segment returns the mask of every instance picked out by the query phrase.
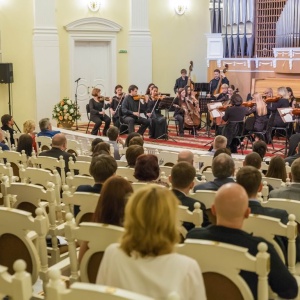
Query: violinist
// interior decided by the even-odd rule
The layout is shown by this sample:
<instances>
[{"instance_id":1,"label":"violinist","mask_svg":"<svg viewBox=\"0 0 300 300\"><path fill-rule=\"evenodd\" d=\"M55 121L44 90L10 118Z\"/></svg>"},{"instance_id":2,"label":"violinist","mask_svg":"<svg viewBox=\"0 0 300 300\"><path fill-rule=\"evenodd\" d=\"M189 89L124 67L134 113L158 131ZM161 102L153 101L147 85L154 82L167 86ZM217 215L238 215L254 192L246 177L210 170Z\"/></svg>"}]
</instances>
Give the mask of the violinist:
<instances>
[{"instance_id":1,"label":"violinist","mask_svg":"<svg viewBox=\"0 0 300 300\"><path fill-rule=\"evenodd\" d=\"M222 84L221 87L221 93L217 96L216 101L221 102L222 102L224 106L225 104L227 105L230 104L226 102L228 102L229 98L228 91L229 86L226 84ZM226 103L224 103L225 101Z\"/></svg>"},{"instance_id":2,"label":"violinist","mask_svg":"<svg viewBox=\"0 0 300 300\"><path fill-rule=\"evenodd\" d=\"M186 69L182 69L181 72L181 77L180 77L177 79L176 80L174 88L174 93L176 94L180 88L184 88L187 85L188 81L187 71Z\"/></svg>"},{"instance_id":3,"label":"violinist","mask_svg":"<svg viewBox=\"0 0 300 300\"><path fill-rule=\"evenodd\" d=\"M179 88L177 94L177 95L173 102L173 107L175 107L174 116L174 118L178 121L179 131L179 136L184 136L184 111L181 107L181 104L185 101L186 97L186 90L183 88Z\"/></svg>"},{"instance_id":4,"label":"violinist","mask_svg":"<svg viewBox=\"0 0 300 300\"><path fill-rule=\"evenodd\" d=\"M128 124L128 132L130 133L134 132L134 125L137 124L141 125L137 132L142 135L143 135L145 131L150 125L150 119L146 118L144 114L147 109L147 103L141 97L137 96L138 88L136 85L130 85L128 89L128 93L122 103L121 109L121 113L124 119L124 123ZM137 98L137 100L133 99Z\"/></svg>"},{"instance_id":5,"label":"violinist","mask_svg":"<svg viewBox=\"0 0 300 300\"><path fill-rule=\"evenodd\" d=\"M93 135L97 135L103 120L105 124L103 131L103 135L106 136L106 133L110 125L111 121L111 119L105 114L104 110L110 107L110 104L106 104L104 100L104 97L101 97L101 90L97 88L93 88L92 93L93 98L90 99L89 104L90 116L90 120L94 122L95 124L92 130L91 134Z\"/></svg>"},{"instance_id":6,"label":"violinist","mask_svg":"<svg viewBox=\"0 0 300 300\"><path fill-rule=\"evenodd\" d=\"M215 69L214 72L214 78L210 81L209 85L210 85L209 95L208 93L207 97L211 97L213 95L217 88L219 84L220 79L221 80L221 84L225 84L229 85L229 81L225 75L225 74L220 75L220 71L219 69Z\"/></svg>"},{"instance_id":7,"label":"violinist","mask_svg":"<svg viewBox=\"0 0 300 300\"><path fill-rule=\"evenodd\" d=\"M273 92L272 88L266 88L263 95L263 98L272 98L273 96Z\"/></svg>"},{"instance_id":8,"label":"violinist","mask_svg":"<svg viewBox=\"0 0 300 300\"><path fill-rule=\"evenodd\" d=\"M120 85L117 85L114 90L115 94L112 99L110 110L111 113L114 126L120 128L120 124L119 115L122 102L125 96L122 89L124 88Z\"/></svg>"},{"instance_id":9,"label":"violinist","mask_svg":"<svg viewBox=\"0 0 300 300\"><path fill-rule=\"evenodd\" d=\"M237 88L236 90L234 85L229 85L228 88L228 99L231 100L231 97L236 93L238 93L238 89Z\"/></svg>"},{"instance_id":10,"label":"violinist","mask_svg":"<svg viewBox=\"0 0 300 300\"><path fill-rule=\"evenodd\" d=\"M145 95L150 96L152 90L155 85L154 83L150 83L147 88Z\"/></svg>"},{"instance_id":11,"label":"violinist","mask_svg":"<svg viewBox=\"0 0 300 300\"><path fill-rule=\"evenodd\" d=\"M289 98L288 98L290 106L290 107L294 108L298 106L297 105L296 98L294 96L293 91L290 87L286 87L286 88L288 92Z\"/></svg>"},{"instance_id":12,"label":"violinist","mask_svg":"<svg viewBox=\"0 0 300 300\"><path fill-rule=\"evenodd\" d=\"M158 87L154 85L152 88L149 98L147 106L147 115L151 120L151 128L149 131L150 138L158 138L162 136L167 133L166 132L167 124L166 119L161 113L159 106L161 99L162 96L158 96Z\"/></svg>"}]
</instances>

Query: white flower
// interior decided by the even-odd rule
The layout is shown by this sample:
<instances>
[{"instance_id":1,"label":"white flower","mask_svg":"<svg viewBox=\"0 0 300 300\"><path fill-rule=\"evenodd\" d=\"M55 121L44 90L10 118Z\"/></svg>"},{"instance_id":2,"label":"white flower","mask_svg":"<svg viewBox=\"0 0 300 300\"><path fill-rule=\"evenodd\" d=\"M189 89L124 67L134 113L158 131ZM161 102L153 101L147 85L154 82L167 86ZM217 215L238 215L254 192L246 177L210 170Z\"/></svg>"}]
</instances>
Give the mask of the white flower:
<instances>
[{"instance_id":1,"label":"white flower","mask_svg":"<svg viewBox=\"0 0 300 300\"><path fill-rule=\"evenodd\" d=\"M66 113L66 116L69 116L69 113Z\"/></svg>"},{"instance_id":2,"label":"white flower","mask_svg":"<svg viewBox=\"0 0 300 300\"><path fill-rule=\"evenodd\" d=\"M68 116L65 115L64 118L66 121L68 118Z\"/></svg>"},{"instance_id":3,"label":"white flower","mask_svg":"<svg viewBox=\"0 0 300 300\"><path fill-rule=\"evenodd\" d=\"M72 114L73 112L74 114L74 109L72 107L69 112Z\"/></svg>"},{"instance_id":4,"label":"white flower","mask_svg":"<svg viewBox=\"0 0 300 300\"><path fill-rule=\"evenodd\" d=\"M56 111L59 112L60 110L60 108L58 107L56 107Z\"/></svg>"},{"instance_id":5,"label":"white flower","mask_svg":"<svg viewBox=\"0 0 300 300\"><path fill-rule=\"evenodd\" d=\"M72 120L72 118L73 117L69 116L69 120Z\"/></svg>"},{"instance_id":6,"label":"white flower","mask_svg":"<svg viewBox=\"0 0 300 300\"><path fill-rule=\"evenodd\" d=\"M68 100L65 102L69 105L71 105L71 100Z\"/></svg>"},{"instance_id":7,"label":"white flower","mask_svg":"<svg viewBox=\"0 0 300 300\"><path fill-rule=\"evenodd\" d=\"M66 111L68 109L68 105L64 105L63 109L64 108Z\"/></svg>"}]
</instances>

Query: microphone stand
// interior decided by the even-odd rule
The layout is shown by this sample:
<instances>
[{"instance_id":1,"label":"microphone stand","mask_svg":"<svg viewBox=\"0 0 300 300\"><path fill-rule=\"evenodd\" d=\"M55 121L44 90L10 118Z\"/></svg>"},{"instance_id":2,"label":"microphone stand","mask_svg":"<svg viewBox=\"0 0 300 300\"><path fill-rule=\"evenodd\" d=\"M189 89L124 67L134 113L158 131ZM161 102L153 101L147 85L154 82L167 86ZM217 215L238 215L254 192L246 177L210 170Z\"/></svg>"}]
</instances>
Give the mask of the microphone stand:
<instances>
[{"instance_id":1,"label":"microphone stand","mask_svg":"<svg viewBox=\"0 0 300 300\"><path fill-rule=\"evenodd\" d=\"M78 117L77 119L78 113L78 104L77 97L78 83L80 79L80 78L75 81L76 82L75 97L75 115L76 121L75 119L76 125L76 131L78 131Z\"/></svg>"}]
</instances>

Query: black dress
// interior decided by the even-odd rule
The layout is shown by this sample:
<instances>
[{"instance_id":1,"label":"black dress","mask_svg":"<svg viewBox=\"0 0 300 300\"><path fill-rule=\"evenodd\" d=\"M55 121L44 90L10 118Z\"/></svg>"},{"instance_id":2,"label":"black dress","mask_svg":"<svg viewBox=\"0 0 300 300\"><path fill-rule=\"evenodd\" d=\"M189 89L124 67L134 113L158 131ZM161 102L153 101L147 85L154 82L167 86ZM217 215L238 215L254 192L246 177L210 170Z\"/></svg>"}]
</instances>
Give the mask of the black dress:
<instances>
[{"instance_id":1,"label":"black dress","mask_svg":"<svg viewBox=\"0 0 300 300\"><path fill-rule=\"evenodd\" d=\"M161 110L158 108L160 100L155 101L151 99L151 96L148 101L148 106L147 111L148 113L152 113L150 117L151 121L151 134L150 138L154 138L156 139L160 137L165 138L164 134L166 134L167 126L167 122L165 117L161 114Z\"/></svg>"},{"instance_id":2,"label":"black dress","mask_svg":"<svg viewBox=\"0 0 300 300\"><path fill-rule=\"evenodd\" d=\"M110 106L111 108L115 113L112 118L113 123L116 127L120 128L120 117L121 103L123 98L120 99L120 98L115 95L114 97L113 95L112 101Z\"/></svg>"},{"instance_id":3,"label":"black dress","mask_svg":"<svg viewBox=\"0 0 300 300\"><path fill-rule=\"evenodd\" d=\"M254 106L250 109L249 114L254 114L254 119L255 119L254 123L253 130L259 132L263 131L266 127L266 123L268 122L268 114L267 114L260 116L257 113L257 108L258 107Z\"/></svg>"}]
</instances>

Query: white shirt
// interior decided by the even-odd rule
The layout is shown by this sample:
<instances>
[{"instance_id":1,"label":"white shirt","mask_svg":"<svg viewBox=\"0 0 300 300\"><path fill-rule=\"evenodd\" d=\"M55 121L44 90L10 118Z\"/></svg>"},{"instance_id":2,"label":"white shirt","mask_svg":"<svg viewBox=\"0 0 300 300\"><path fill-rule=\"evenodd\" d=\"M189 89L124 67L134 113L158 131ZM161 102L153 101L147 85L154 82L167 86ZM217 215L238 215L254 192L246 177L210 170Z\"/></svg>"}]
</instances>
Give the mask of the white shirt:
<instances>
[{"instance_id":1,"label":"white shirt","mask_svg":"<svg viewBox=\"0 0 300 300\"><path fill-rule=\"evenodd\" d=\"M159 300L164 299L172 292L177 292L181 299L188 300L206 300L205 288L201 271L196 261L186 256L175 253L168 254L155 257L137 258L128 256L123 250L119 248L119 244L112 244L106 250L97 275L96 283L116 287L142 294Z\"/></svg>"}]
</instances>

